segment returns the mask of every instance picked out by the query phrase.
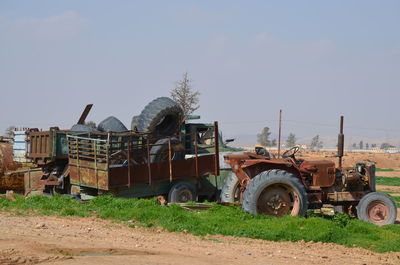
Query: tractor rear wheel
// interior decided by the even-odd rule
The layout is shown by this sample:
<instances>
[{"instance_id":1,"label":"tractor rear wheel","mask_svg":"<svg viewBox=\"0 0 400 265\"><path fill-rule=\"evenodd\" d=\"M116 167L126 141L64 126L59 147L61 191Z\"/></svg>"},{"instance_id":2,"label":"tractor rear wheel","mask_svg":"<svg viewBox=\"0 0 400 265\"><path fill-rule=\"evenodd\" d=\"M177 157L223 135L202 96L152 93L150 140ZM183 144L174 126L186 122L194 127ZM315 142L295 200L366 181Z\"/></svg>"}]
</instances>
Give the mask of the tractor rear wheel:
<instances>
[{"instance_id":1,"label":"tractor rear wheel","mask_svg":"<svg viewBox=\"0 0 400 265\"><path fill-rule=\"evenodd\" d=\"M367 194L362 198L357 206L357 215L359 219L381 226L391 224L395 222L397 214L397 209L396 204L391 197L386 194L378 192L372 192Z\"/></svg>"},{"instance_id":2,"label":"tractor rear wheel","mask_svg":"<svg viewBox=\"0 0 400 265\"><path fill-rule=\"evenodd\" d=\"M307 194L304 187L296 176L289 172L283 170L272 169L263 172L254 177L251 182L247 186L243 196L242 208L247 212L254 214L261 214L281 217L285 215L300 216L305 216L308 206Z\"/></svg>"}]
</instances>

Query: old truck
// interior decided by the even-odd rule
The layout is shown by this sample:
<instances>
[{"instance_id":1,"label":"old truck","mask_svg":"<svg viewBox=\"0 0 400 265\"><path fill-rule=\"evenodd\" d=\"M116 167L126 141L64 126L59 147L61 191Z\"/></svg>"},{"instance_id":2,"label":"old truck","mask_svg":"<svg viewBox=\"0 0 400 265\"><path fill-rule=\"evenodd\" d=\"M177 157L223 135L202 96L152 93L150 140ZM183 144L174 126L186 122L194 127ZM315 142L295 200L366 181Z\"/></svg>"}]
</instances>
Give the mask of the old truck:
<instances>
[{"instance_id":1,"label":"old truck","mask_svg":"<svg viewBox=\"0 0 400 265\"><path fill-rule=\"evenodd\" d=\"M78 125L74 125L72 130L64 130L54 127L47 131L42 131L31 129L28 133L28 149L27 156L38 167L25 173L25 194L59 193L75 195L85 199L101 194L110 194L123 197L147 197L161 195L167 197L169 202L183 202L201 199L215 200L218 193L217 187L222 185L220 178L219 152L221 140L217 122L208 125L196 123L178 123L180 111L169 99L159 98L149 104L141 114L146 120L140 119L134 130L107 131L84 128L84 121L88 113L87 108L79 120ZM143 128L140 132L136 127ZM146 127L148 131L142 132Z\"/></svg>"},{"instance_id":2,"label":"old truck","mask_svg":"<svg viewBox=\"0 0 400 265\"><path fill-rule=\"evenodd\" d=\"M394 224L397 214L397 208L395 203L389 195L376 191L375 182L375 164L369 161L358 162L353 168L342 168L342 161L344 141L343 128L343 117L341 117L341 128L339 136L338 148L339 165L336 169L334 161L326 160L307 161L295 157L300 148L294 147L286 151L278 158L271 158L260 153L247 153L236 155L225 155L226 162L230 164L233 172L226 178L221 194L221 202L241 202L244 211L254 214L262 214L280 217L289 214L295 216L304 216L309 209L320 209L325 206L331 206L338 211L378 225Z\"/></svg>"}]
</instances>

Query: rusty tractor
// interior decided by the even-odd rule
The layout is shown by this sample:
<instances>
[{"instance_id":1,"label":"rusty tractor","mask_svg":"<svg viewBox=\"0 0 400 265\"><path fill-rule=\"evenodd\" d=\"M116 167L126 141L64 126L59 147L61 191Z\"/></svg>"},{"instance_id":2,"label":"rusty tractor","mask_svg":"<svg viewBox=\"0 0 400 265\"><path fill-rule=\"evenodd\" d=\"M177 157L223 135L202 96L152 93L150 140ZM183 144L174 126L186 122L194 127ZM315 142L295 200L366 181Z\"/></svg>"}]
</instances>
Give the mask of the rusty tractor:
<instances>
[{"instance_id":1,"label":"rusty tractor","mask_svg":"<svg viewBox=\"0 0 400 265\"><path fill-rule=\"evenodd\" d=\"M335 163L329 160L307 161L296 158L296 154L299 150L298 146L284 152L280 158L271 158L265 150L254 153L247 153L236 155L225 155L225 162L231 164L232 172L226 179L221 194L221 202L241 202L244 211L254 214L262 214L280 217L285 215L304 216L309 209L320 209L327 206L333 206L336 212L349 214L349 215L380 226L395 223L397 212L396 205L392 198L384 193L376 192L375 183L375 164L368 161L357 162L354 168L342 168L342 161L344 141L343 128L343 117L341 117L341 127L338 144L339 167L335 168Z\"/></svg>"}]
</instances>

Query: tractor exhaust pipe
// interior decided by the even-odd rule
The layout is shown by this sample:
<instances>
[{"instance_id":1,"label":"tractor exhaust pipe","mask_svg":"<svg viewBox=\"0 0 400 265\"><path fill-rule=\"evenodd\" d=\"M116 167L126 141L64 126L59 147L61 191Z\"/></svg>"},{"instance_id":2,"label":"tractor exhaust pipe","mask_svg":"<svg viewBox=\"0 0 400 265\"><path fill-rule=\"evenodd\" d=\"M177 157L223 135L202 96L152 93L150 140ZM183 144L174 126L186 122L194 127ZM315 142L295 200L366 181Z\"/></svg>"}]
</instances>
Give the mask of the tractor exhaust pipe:
<instances>
[{"instance_id":1,"label":"tractor exhaust pipe","mask_svg":"<svg viewBox=\"0 0 400 265\"><path fill-rule=\"evenodd\" d=\"M338 153L337 155L339 159L339 169L342 169L342 158L344 154L344 139L343 128L344 116L341 116L340 119L340 132L338 136Z\"/></svg>"}]
</instances>

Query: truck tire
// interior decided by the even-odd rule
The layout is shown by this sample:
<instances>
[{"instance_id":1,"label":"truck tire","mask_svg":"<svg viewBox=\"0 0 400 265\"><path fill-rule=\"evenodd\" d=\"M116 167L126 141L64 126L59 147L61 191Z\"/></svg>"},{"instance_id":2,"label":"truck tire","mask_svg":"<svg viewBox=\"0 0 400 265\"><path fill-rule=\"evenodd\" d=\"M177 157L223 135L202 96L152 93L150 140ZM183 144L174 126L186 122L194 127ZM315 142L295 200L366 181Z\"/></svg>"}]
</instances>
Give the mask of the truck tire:
<instances>
[{"instance_id":1,"label":"truck tire","mask_svg":"<svg viewBox=\"0 0 400 265\"><path fill-rule=\"evenodd\" d=\"M134 131L138 131L137 127L138 123L139 117L137 114L137 116L133 116L131 122L131 130Z\"/></svg>"},{"instance_id":2,"label":"truck tire","mask_svg":"<svg viewBox=\"0 0 400 265\"><path fill-rule=\"evenodd\" d=\"M71 131L82 132L100 132L97 129L90 127L86 125L78 124L76 124L71 127Z\"/></svg>"},{"instance_id":3,"label":"truck tire","mask_svg":"<svg viewBox=\"0 0 400 265\"><path fill-rule=\"evenodd\" d=\"M242 206L243 210L252 214L262 214L280 217L289 214L293 216L305 216L308 206L307 194L304 187L296 176L288 171L273 169L262 172L253 178L246 188L243 195L243 201Z\"/></svg>"},{"instance_id":4,"label":"truck tire","mask_svg":"<svg viewBox=\"0 0 400 265\"><path fill-rule=\"evenodd\" d=\"M146 133L152 133L157 136L171 136L177 133L181 123L182 119L183 113L182 109L178 103L167 97L161 97L154 100L147 105L141 113L139 117L137 127L139 132Z\"/></svg>"},{"instance_id":5,"label":"truck tire","mask_svg":"<svg viewBox=\"0 0 400 265\"><path fill-rule=\"evenodd\" d=\"M168 202L171 203L184 203L192 201L196 201L197 197L197 191L196 187L192 184L188 182L183 181L181 182L175 183L171 188L168 195Z\"/></svg>"},{"instance_id":6,"label":"truck tire","mask_svg":"<svg viewBox=\"0 0 400 265\"><path fill-rule=\"evenodd\" d=\"M110 116L98 124L98 130L102 131L103 132L110 132L112 131L117 132L128 131L128 130L125 126L120 120L113 116Z\"/></svg>"},{"instance_id":7,"label":"truck tire","mask_svg":"<svg viewBox=\"0 0 400 265\"><path fill-rule=\"evenodd\" d=\"M225 202L230 203L239 202L240 200L240 183L235 173L231 172L230 172L226 178L223 187L221 191L220 198L221 202Z\"/></svg>"},{"instance_id":8,"label":"truck tire","mask_svg":"<svg viewBox=\"0 0 400 265\"><path fill-rule=\"evenodd\" d=\"M168 152L169 148L169 144L168 143L170 139L171 141L172 160L181 160L185 158L185 149L182 143L176 138L165 138L159 140L155 143L154 144L150 150L150 163L159 163L163 162L168 161L169 154Z\"/></svg>"},{"instance_id":9,"label":"truck tire","mask_svg":"<svg viewBox=\"0 0 400 265\"><path fill-rule=\"evenodd\" d=\"M357 215L359 219L365 221L381 226L390 224L394 224L397 214L397 209L396 204L392 198L388 195L380 192L372 192L367 194L362 198L357 206Z\"/></svg>"}]
</instances>

